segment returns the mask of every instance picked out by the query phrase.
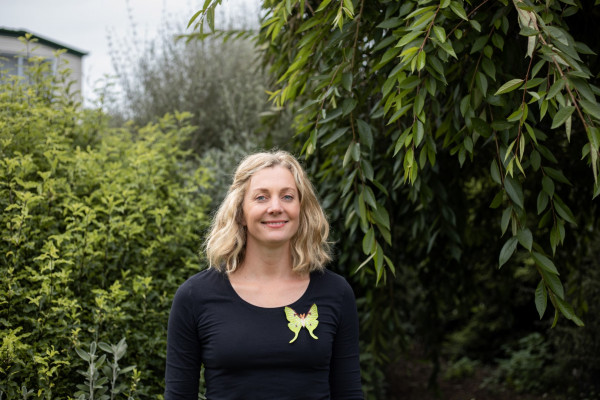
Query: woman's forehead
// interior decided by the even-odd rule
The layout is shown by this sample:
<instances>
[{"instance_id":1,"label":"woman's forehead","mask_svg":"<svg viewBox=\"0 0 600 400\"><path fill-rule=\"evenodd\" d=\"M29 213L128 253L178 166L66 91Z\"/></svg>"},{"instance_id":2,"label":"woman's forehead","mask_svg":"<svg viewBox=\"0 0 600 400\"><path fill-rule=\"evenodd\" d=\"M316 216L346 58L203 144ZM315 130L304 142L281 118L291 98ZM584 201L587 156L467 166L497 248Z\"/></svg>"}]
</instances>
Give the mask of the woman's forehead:
<instances>
[{"instance_id":1,"label":"woman's forehead","mask_svg":"<svg viewBox=\"0 0 600 400\"><path fill-rule=\"evenodd\" d=\"M297 191L297 186L296 181L291 171L287 167L276 165L278 166L268 167L264 168L254 173L250 178L247 185L248 190L286 189L284 188L292 189Z\"/></svg>"}]
</instances>

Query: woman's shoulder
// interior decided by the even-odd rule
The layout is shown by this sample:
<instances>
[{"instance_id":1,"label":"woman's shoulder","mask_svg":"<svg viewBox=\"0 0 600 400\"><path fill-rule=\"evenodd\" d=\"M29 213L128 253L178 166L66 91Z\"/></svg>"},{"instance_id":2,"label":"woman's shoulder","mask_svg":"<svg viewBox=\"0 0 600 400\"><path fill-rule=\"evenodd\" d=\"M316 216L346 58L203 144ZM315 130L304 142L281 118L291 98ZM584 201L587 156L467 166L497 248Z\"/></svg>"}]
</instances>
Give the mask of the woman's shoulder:
<instances>
[{"instance_id":1,"label":"woman's shoulder","mask_svg":"<svg viewBox=\"0 0 600 400\"><path fill-rule=\"evenodd\" d=\"M311 274L311 279L314 279L319 286L323 286L330 290L343 292L348 291L352 291L352 289L345 277L328 269L325 269L321 271L316 271Z\"/></svg>"},{"instance_id":2,"label":"woman's shoulder","mask_svg":"<svg viewBox=\"0 0 600 400\"><path fill-rule=\"evenodd\" d=\"M177 290L177 296L190 297L195 297L199 295L204 295L218 289L220 287L226 283L227 277L226 275L213 268L208 268L197 273L187 279Z\"/></svg>"}]
</instances>

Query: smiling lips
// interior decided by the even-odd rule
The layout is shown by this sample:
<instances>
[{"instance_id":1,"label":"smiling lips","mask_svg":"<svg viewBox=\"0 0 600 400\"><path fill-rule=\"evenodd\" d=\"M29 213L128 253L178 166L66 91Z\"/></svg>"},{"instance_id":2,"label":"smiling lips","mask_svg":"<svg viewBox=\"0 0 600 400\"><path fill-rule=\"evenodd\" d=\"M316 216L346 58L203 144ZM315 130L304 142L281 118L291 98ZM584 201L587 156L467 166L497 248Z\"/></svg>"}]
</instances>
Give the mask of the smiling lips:
<instances>
[{"instance_id":1,"label":"smiling lips","mask_svg":"<svg viewBox=\"0 0 600 400\"><path fill-rule=\"evenodd\" d=\"M261 222L264 224L270 227L279 227L283 226L288 222L284 220L279 220L277 221L267 221Z\"/></svg>"}]
</instances>

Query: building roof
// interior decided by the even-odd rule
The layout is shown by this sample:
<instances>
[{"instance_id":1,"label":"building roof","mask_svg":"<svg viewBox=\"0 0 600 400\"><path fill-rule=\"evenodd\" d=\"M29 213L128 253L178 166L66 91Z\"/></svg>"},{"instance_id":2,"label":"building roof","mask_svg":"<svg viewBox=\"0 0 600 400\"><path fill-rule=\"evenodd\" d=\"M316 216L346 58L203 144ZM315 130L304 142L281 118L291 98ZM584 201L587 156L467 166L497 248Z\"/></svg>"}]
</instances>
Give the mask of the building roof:
<instances>
[{"instance_id":1,"label":"building roof","mask_svg":"<svg viewBox=\"0 0 600 400\"><path fill-rule=\"evenodd\" d=\"M88 54L88 52L74 48L49 39L29 31L22 29L12 29L4 27L0 27L0 36L14 37L16 38L24 36L29 32L33 37L37 39L37 43L53 48L57 49L65 49L67 52L76 56L82 57Z\"/></svg>"}]
</instances>

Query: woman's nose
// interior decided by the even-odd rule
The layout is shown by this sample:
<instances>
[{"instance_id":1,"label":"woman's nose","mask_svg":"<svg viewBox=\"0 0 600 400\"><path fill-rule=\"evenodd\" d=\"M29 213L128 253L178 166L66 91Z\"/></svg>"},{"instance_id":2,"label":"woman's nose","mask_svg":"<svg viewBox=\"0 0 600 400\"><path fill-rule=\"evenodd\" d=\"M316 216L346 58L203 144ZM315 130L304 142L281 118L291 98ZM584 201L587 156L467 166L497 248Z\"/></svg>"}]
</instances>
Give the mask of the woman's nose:
<instances>
[{"instance_id":1,"label":"woman's nose","mask_svg":"<svg viewBox=\"0 0 600 400\"><path fill-rule=\"evenodd\" d=\"M278 213L282 211L281 204L278 198L273 198L270 203L269 206L268 212L273 213Z\"/></svg>"}]
</instances>

